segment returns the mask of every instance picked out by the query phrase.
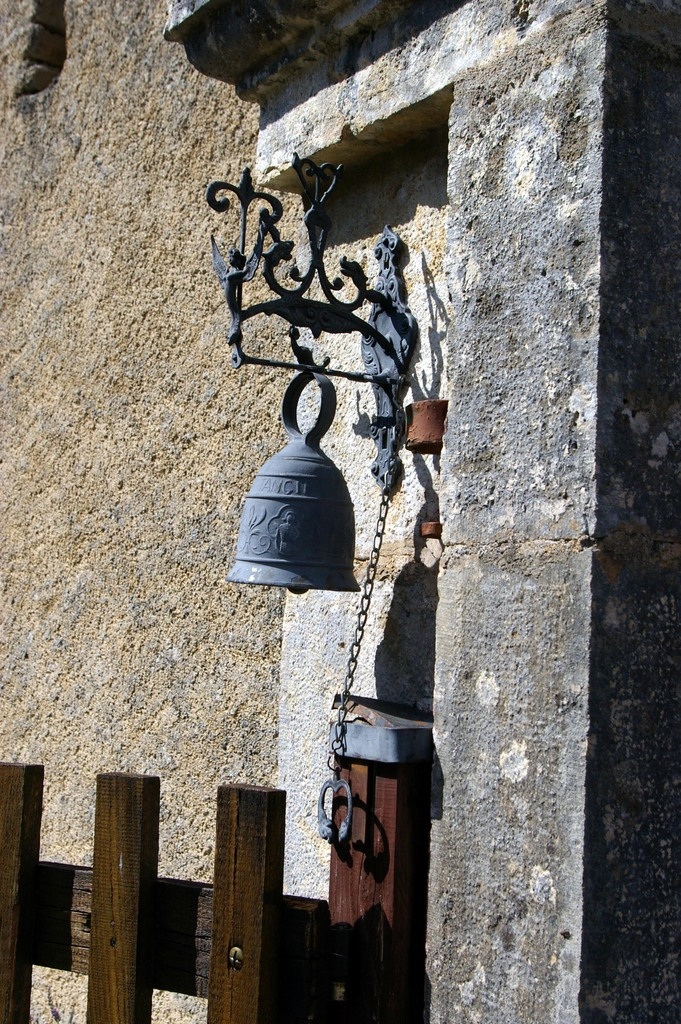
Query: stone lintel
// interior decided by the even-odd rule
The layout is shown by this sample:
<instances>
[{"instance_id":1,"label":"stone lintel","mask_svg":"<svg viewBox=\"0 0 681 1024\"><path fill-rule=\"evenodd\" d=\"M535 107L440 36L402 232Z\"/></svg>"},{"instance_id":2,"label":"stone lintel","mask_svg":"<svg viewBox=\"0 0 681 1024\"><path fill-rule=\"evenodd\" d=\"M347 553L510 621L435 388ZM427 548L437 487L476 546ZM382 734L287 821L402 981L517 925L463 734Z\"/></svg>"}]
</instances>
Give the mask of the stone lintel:
<instances>
[{"instance_id":1,"label":"stone lintel","mask_svg":"<svg viewBox=\"0 0 681 1024\"><path fill-rule=\"evenodd\" d=\"M397 150L416 140L426 143L431 137L434 143L444 131L451 103L451 87L446 87L421 101L397 111L385 120L371 123L354 133L351 128L346 129L336 141L313 152L311 157L318 163L347 164L352 166L353 172L373 160L386 156L386 152ZM300 192L300 184L291 164L290 158L293 152L305 153L307 148L294 145L286 161L274 167L258 162L258 178L268 186L284 192Z\"/></svg>"},{"instance_id":2,"label":"stone lintel","mask_svg":"<svg viewBox=\"0 0 681 1024\"><path fill-rule=\"evenodd\" d=\"M558 22L589 17L587 5L575 4L569 13L561 3L548 0L533 7L532 18L525 21L495 2L457 4L433 0L407 10L372 33L355 36L351 43L310 64L303 75L279 75L275 87L260 95L261 115L256 167L259 180L284 191L294 186L288 166L291 151L356 167L376 155L390 156L400 146L417 143L438 129L446 129L453 93L474 74L496 75L499 65L524 53L542 49L544 39Z\"/></svg>"},{"instance_id":3,"label":"stone lintel","mask_svg":"<svg viewBox=\"0 0 681 1024\"><path fill-rule=\"evenodd\" d=\"M205 74L233 84L241 98L259 103L261 119L255 172L260 183L284 190L297 190L297 179L290 169L291 154L357 166L446 127L453 85L473 71L493 66L517 49L542 37L556 22L589 10L589 2L567 4L566 0L538 0L526 10L522 4L504 6L490 0L479 3L428 0L416 5L403 0L358 0L353 4L315 0L250 3L221 0L174 0L164 34L168 40L183 42L190 62Z\"/></svg>"},{"instance_id":4,"label":"stone lintel","mask_svg":"<svg viewBox=\"0 0 681 1024\"><path fill-rule=\"evenodd\" d=\"M349 5L338 0L272 3L251 4L221 0L175 0L165 30L166 40L183 42L190 62L205 74L233 84L241 98L259 103L261 112L256 171L259 182L284 190L297 190L297 180L289 165L294 150L319 162L328 160L358 165L446 127L451 100L451 84L464 70L515 46L521 34L535 35L555 13L556 2L543 4L547 9L528 28L489 0L480 6L431 0L415 5L403 0L363 0Z\"/></svg>"}]
</instances>

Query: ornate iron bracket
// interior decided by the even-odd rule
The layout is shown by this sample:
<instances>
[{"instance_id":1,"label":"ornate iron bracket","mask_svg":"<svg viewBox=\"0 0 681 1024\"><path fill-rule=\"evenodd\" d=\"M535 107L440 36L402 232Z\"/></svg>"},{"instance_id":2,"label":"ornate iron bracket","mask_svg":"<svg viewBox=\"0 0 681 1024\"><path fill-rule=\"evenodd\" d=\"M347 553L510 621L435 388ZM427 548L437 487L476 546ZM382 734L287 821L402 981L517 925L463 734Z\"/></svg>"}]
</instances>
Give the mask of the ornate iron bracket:
<instances>
[{"instance_id":1,"label":"ornate iron bracket","mask_svg":"<svg viewBox=\"0 0 681 1024\"><path fill-rule=\"evenodd\" d=\"M360 265L343 257L339 260L340 275L329 280L324 263L325 250L332 223L325 206L343 176L343 165L321 164L294 155L292 165L298 175L307 204L303 220L309 237L310 259L303 274L293 259L294 242L281 239L277 226L283 214L282 204L274 195L256 190L247 167L238 186L217 180L208 186L206 197L210 207L221 214L230 208L229 192L238 198L241 212L240 244L229 248L226 260L211 235L213 264L232 317L228 340L232 348L232 365L236 368L246 364L305 370L373 385L377 411L369 430L378 450L371 471L382 490L398 477L396 457L404 436L404 417L401 394L417 338L417 326L406 302L404 283L398 263L402 242L387 225L374 250L380 269L374 289L370 287ZM288 323L293 360L267 359L249 355L243 348L243 324L259 314L279 316ZM311 348L299 343L301 329L307 328L316 340L322 333L341 334L359 332L365 373L332 368L328 358L316 365ZM274 298L243 306L244 285L253 280L261 265L263 276ZM250 208L259 200L256 239L249 256L245 253ZM282 283L280 265L293 260L286 276L293 286ZM364 305L371 304L367 319L359 315ZM310 296L313 286L323 298ZM347 297L348 285L355 293Z\"/></svg>"}]
</instances>

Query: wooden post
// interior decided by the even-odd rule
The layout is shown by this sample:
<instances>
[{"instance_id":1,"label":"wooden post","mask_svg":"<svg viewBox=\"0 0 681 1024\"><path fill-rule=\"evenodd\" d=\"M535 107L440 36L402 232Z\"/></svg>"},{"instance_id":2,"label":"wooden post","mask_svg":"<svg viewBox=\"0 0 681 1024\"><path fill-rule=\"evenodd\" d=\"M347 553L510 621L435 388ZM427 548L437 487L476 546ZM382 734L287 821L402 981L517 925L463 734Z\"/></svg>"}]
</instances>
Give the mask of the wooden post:
<instances>
[{"instance_id":1,"label":"wooden post","mask_svg":"<svg viewBox=\"0 0 681 1024\"><path fill-rule=\"evenodd\" d=\"M422 762L398 764L346 759L341 761L342 776L350 783L354 805L351 843L332 849L329 902L332 925L349 924L353 929L350 940L350 971L346 1001L342 1001L342 989L334 995L332 1021L357 1024L410 1024L422 1018L425 971L425 929L430 817L430 764ZM338 822L344 815L342 796L334 801Z\"/></svg>"},{"instance_id":2,"label":"wooden post","mask_svg":"<svg viewBox=\"0 0 681 1024\"><path fill-rule=\"evenodd\" d=\"M28 1024L30 1011L34 909L34 876L39 856L43 782L43 766L1 764L0 769L0 1020L5 1024Z\"/></svg>"},{"instance_id":3,"label":"wooden post","mask_svg":"<svg viewBox=\"0 0 681 1024\"><path fill-rule=\"evenodd\" d=\"M151 1024L154 894L158 863L159 778L119 774L98 775L95 823L91 934L87 1018L88 1024Z\"/></svg>"},{"instance_id":4,"label":"wooden post","mask_svg":"<svg viewBox=\"0 0 681 1024\"><path fill-rule=\"evenodd\" d=\"M270 1024L277 1019L277 975L279 951L279 922L282 897L285 817L285 792L255 787L221 786L218 791L212 927L207 1020L209 1024Z\"/></svg>"}]
</instances>

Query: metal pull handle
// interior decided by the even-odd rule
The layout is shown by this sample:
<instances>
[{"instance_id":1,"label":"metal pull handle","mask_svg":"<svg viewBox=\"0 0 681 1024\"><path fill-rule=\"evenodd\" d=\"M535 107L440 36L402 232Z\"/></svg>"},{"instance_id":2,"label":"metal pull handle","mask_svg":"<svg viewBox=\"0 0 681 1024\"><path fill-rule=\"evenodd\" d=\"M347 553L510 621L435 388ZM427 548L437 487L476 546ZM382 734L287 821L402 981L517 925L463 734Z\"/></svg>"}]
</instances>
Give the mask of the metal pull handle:
<instances>
[{"instance_id":1,"label":"metal pull handle","mask_svg":"<svg viewBox=\"0 0 681 1024\"><path fill-rule=\"evenodd\" d=\"M321 837L330 843L334 842L334 825L332 819L325 813L324 802L326 794L330 788L335 796L339 790L344 790L347 798L347 812L338 830L337 837L338 844L350 839L352 823L353 804L351 790L348 782L343 779L329 779L322 785L318 801L318 830Z\"/></svg>"}]
</instances>

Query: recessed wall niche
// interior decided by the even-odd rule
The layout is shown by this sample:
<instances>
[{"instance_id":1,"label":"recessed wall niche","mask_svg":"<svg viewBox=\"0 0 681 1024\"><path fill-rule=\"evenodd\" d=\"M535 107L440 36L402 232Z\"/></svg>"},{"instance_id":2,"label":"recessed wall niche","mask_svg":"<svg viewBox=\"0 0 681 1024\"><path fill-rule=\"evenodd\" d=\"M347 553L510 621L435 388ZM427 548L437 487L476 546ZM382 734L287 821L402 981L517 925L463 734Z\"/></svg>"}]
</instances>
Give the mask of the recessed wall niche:
<instances>
[{"instance_id":1,"label":"recessed wall niche","mask_svg":"<svg viewBox=\"0 0 681 1024\"><path fill-rule=\"evenodd\" d=\"M45 90L59 75L66 59L66 26L64 12L64 0L33 0L29 23L23 31L24 41L21 64L16 91L17 95L31 95Z\"/></svg>"}]
</instances>

